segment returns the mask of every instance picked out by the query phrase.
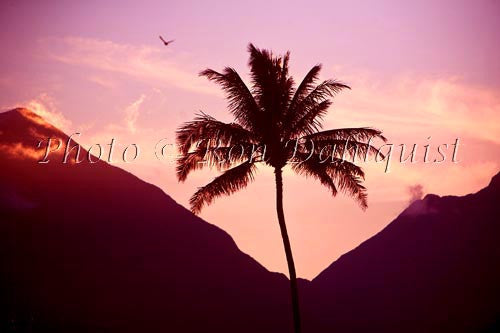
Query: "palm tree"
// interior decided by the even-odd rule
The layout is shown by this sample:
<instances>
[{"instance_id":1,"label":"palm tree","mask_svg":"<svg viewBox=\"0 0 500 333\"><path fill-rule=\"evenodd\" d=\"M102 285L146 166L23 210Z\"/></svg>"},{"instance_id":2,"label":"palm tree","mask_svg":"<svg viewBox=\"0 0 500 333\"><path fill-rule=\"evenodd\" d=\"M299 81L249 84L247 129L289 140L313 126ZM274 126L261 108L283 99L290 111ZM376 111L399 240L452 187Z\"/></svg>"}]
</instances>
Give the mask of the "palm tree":
<instances>
[{"instance_id":1,"label":"palm tree","mask_svg":"<svg viewBox=\"0 0 500 333\"><path fill-rule=\"evenodd\" d=\"M219 84L226 94L229 110L234 117L234 123L221 122L204 113L200 113L193 121L185 123L177 130L176 139L181 154L177 162L177 174L179 181L185 181L191 171L205 167L214 167L223 173L204 186L199 188L190 199L191 210L197 214L216 197L231 194L245 187L253 180L258 163L266 164L274 169L276 188L276 209L288 265L295 333L300 332L301 328L296 273L283 210L283 189L282 170L288 164L299 174L316 178L336 196L338 189L353 197L363 209L367 207L366 189L362 184L364 174L361 168L354 164L355 158L377 152L371 144L371 138L385 139L379 130L371 128L348 128L320 131L322 120L332 102L330 98L343 89L351 89L346 85L334 80L326 80L316 85L322 65L314 65L297 88L288 72L289 52L282 56L274 56L270 51L257 48L250 43L248 49L250 56L249 60L251 88L247 86L233 68L227 67L220 73L208 68L199 74ZM353 162L347 161L344 157L352 158Z\"/></svg>"}]
</instances>

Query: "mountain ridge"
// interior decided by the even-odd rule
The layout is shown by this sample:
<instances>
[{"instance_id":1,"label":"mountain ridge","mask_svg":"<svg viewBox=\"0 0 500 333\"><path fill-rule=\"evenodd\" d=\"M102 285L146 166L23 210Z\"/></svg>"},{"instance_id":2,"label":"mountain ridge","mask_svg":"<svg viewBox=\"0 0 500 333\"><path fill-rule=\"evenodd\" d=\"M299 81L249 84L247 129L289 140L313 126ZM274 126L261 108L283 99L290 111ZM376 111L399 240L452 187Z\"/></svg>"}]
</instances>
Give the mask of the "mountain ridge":
<instances>
[{"instance_id":1,"label":"mountain ridge","mask_svg":"<svg viewBox=\"0 0 500 333\"><path fill-rule=\"evenodd\" d=\"M239 249L233 239L223 230L196 217L156 186L145 182L130 173L101 161L94 163L36 163L36 156L18 153L35 146L39 137L65 136L62 132L33 120L33 115L21 109L0 114L0 163L2 167L0 197L10 199L0 201L0 254L4 273L0 278L5 296L0 302L3 308L11 309L2 320L3 324L12 322L24 329L33 326L42 331L81 331L110 328L114 331L135 331L146 328L196 332L204 329L215 331L272 332L290 326L288 287L286 275L271 272ZM276 308L274 317L256 315ZM59 151L54 158L62 156Z\"/></svg>"},{"instance_id":2,"label":"mountain ridge","mask_svg":"<svg viewBox=\"0 0 500 333\"><path fill-rule=\"evenodd\" d=\"M140 330L169 330L187 332L292 332L288 280L282 273L271 272L239 248L227 232L195 216L158 187L101 160L96 163L35 163L40 156L28 149L36 146L38 139L55 135L67 139L65 134L30 111L21 108L0 114L0 220L0 255L3 271L0 277L0 307L10 310L0 315L0 329L6 331L91 331L134 332ZM493 177L488 186L474 193L463 196L439 196L430 194L412 204L382 230L336 260L311 281L301 280L299 284L305 332L466 332L497 328L500 321L500 266L500 227L499 223L500 173ZM63 157L61 150L53 156Z\"/></svg>"},{"instance_id":3,"label":"mountain ridge","mask_svg":"<svg viewBox=\"0 0 500 333\"><path fill-rule=\"evenodd\" d=\"M14 109L3 112L0 112L0 118L3 115L11 115L14 117L19 115L25 118L33 120L34 119L44 123L42 126L46 127L57 134L59 136L67 137L67 135L59 129L50 123L44 120L41 116L26 108L19 107ZM142 179L130 172L126 170L100 159L98 163L104 163L108 166L115 169L115 171L121 172L130 177L132 177L137 181L150 185L152 190L156 192L160 192L180 208L190 213L189 209L180 204L166 192L158 186ZM225 230L214 224L199 218L201 220L222 232L233 242L236 247L238 247L234 240ZM58 150L58 151L50 153L56 155L61 155L62 151ZM87 153L86 149L82 147L83 156ZM280 274L284 276L286 275L282 273L269 271L272 273ZM245 253L245 254L258 263L253 257ZM74 144L79 144L76 140ZM265 268L265 267L260 264L258 264ZM242 250L238 248L238 250Z\"/></svg>"},{"instance_id":4,"label":"mountain ridge","mask_svg":"<svg viewBox=\"0 0 500 333\"><path fill-rule=\"evenodd\" d=\"M500 268L498 264L500 260L500 224L498 218L500 214L500 172L493 177L488 186L476 192L462 196L445 196L429 195L411 205L381 231L338 259L312 280L308 290L309 320L315 324L315 332L328 332L332 329L349 332L365 331L398 332L435 332L450 331L457 332L480 331L500 322ZM327 318L327 313L335 313Z\"/></svg>"}]
</instances>

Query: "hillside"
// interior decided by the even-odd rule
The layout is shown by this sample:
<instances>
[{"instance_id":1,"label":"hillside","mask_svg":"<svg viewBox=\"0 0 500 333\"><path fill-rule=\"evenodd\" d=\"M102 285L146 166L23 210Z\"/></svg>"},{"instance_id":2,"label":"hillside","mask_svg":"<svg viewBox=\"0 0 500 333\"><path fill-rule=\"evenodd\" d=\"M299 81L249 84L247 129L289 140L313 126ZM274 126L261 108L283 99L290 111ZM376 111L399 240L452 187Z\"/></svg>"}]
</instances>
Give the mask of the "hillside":
<instances>
[{"instance_id":1,"label":"hillside","mask_svg":"<svg viewBox=\"0 0 500 333\"><path fill-rule=\"evenodd\" d=\"M311 306L308 311L309 320L314 326L314 332L390 332L478 332L499 324L500 313L500 174L496 174L489 186L476 193L461 197L428 195L423 199L413 203L382 231L353 250L345 254L327 268L311 282L307 300Z\"/></svg>"},{"instance_id":2,"label":"hillside","mask_svg":"<svg viewBox=\"0 0 500 333\"><path fill-rule=\"evenodd\" d=\"M290 327L288 281L284 275L270 272L250 257L239 250L230 236L219 228L200 219L178 204L161 190L120 169L105 163L61 163L62 155L50 155L51 163L37 164L34 151L39 138L56 137L66 140L66 135L49 125L36 115L25 109L18 109L0 114L0 185L0 248L2 268L1 282L2 289L1 306L8 310L1 322L13 331L29 328L52 331L121 331L222 332L275 332ZM271 312L273 316L261 316Z\"/></svg>"}]
</instances>

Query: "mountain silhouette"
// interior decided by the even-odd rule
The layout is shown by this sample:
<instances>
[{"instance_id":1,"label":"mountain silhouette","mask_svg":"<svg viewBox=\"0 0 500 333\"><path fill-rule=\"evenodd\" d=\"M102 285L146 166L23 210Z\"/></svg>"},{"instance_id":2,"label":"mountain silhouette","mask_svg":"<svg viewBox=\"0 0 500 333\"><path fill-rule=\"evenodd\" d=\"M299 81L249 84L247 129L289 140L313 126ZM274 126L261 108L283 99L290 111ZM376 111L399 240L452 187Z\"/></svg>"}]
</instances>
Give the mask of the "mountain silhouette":
<instances>
[{"instance_id":1,"label":"mountain silhouette","mask_svg":"<svg viewBox=\"0 0 500 333\"><path fill-rule=\"evenodd\" d=\"M275 332L291 330L288 280L283 274L271 273L249 256L241 252L227 233L197 217L174 201L160 189L141 180L129 173L106 163L62 163L62 147L56 155L49 155L50 163L38 164L33 154L40 138L57 137L66 141L66 135L26 109L16 109L0 114L0 212L0 255L2 265L0 306L4 309L0 331L96 331L235 332Z\"/></svg>"},{"instance_id":2,"label":"mountain silhouette","mask_svg":"<svg viewBox=\"0 0 500 333\"><path fill-rule=\"evenodd\" d=\"M0 258L1 262L0 291L0 332L148 332L292 332L288 280L283 274L271 273L249 256L241 252L227 233L197 217L177 203L157 187L143 181L125 171L103 162L62 163L62 149L50 155L48 164L38 164L44 149L35 149L40 138L55 137L66 141L68 136L25 108L0 113ZM499 221L500 173L482 191L462 197L429 195L413 203L382 231L341 257L310 282L300 280L304 332L496 332L500 322L500 226Z\"/></svg>"},{"instance_id":3,"label":"mountain silhouette","mask_svg":"<svg viewBox=\"0 0 500 333\"><path fill-rule=\"evenodd\" d=\"M461 197L428 195L424 199L414 202L383 230L353 250L345 254L311 281L307 295L309 303L307 321L313 325L313 332L463 332L498 331L500 319L500 174L496 174L489 186L478 192Z\"/></svg>"}]
</instances>

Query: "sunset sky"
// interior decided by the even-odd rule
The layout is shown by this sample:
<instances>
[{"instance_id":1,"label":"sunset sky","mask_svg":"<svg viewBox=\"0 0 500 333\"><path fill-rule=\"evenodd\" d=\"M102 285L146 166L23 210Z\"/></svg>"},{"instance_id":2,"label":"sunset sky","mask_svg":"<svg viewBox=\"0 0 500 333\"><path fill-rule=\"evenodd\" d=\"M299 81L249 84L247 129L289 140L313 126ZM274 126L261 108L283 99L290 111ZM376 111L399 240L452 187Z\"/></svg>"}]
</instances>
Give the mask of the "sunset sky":
<instances>
[{"instance_id":1,"label":"sunset sky","mask_svg":"<svg viewBox=\"0 0 500 333\"><path fill-rule=\"evenodd\" d=\"M421 185L424 193L461 195L476 191L487 185L500 166L500 2L493 0L467 1L329 1L221 1L217 2L171 1L69 1L43 0L37 1L5 0L0 3L0 19L4 26L0 33L0 109L4 111L16 106L29 107L69 134L80 131L83 144L107 144L115 137L119 153L128 144L137 143L142 153L133 163L112 163L157 186L187 208L189 198L196 188L210 181L216 174L215 170L195 173L184 183L177 183L172 157L159 162L154 155L155 144L161 139L174 144L174 130L200 110L224 121L232 121L223 94L216 85L196 74L208 67L219 71L225 66L234 67L248 83L247 46L250 42L279 54L291 50L291 74L299 81L311 67L323 63L322 79L335 78L353 87L337 96L324 124L324 128L371 126L381 129L394 147L389 172L384 172L385 163L364 163L370 206L364 213L354 201L341 195L334 198L316 181L300 177L286 169L284 177L285 213L299 276L311 279L341 255L384 228L412 199L411 187ZM275 210L275 188L272 170L261 167L253 184L235 195L218 199L201 213L201 217L227 231L242 250L271 270L286 273L287 268ZM456 164L451 161L451 147L444 163L422 163L423 145L430 144L431 159L437 156L436 146L447 143L450 147L459 138ZM399 164L400 144L411 145L419 143L418 163ZM159 34L176 41L166 48L158 38Z\"/></svg>"}]
</instances>

